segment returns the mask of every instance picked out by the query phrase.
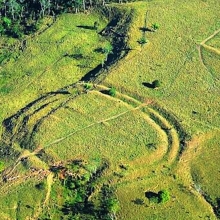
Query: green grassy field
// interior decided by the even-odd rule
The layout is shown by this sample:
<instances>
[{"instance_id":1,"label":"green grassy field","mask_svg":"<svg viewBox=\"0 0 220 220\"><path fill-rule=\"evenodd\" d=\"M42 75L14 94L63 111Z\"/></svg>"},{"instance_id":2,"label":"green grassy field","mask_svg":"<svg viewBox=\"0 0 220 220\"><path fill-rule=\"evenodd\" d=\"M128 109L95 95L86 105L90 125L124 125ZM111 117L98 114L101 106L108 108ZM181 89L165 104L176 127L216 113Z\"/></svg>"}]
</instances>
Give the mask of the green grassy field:
<instances>
[{"instance_id":1,"label":"green grassy field","mask_svg":"<svg viewBox=\"0 0 220 220\"><path fill-rule=\"evenodd\" d=\"M128 34L128 55L106 71L108 75L100 85L92 85L88 90L83 82L77 83L84 75L103 62L104 54L95 52L96 49L105 47L111 39L104 38L91 28L96 20L100 22L100 32L109 22L99 14L62 14L53 25L40 34L27 39L27 48L18 57L2 64L0 70L0 121L13 116L8 127L5 121L0 129L2 144L7 147L12 146L19 152L16 159L4 158L6 166L2 174L0 212L0 219L37 219L43 212L60 219L61 207L65 201L65 196L70 197L62 184L58 183L62 178L63 172L53 173L51 166L64 165L67 161L83 159L90 164L105 159L108 163L108 168L99 180L95 189L95 199L100 189L101 185L107 183L115 187L120 206L117 219L127 220L158 219L176 219L180 220L191 219L218 219L214 213L220 194L218 187L219 135L220 84L219 77L220 57L218 52L211 50L206 45L219 49L219 34L213 35L220 28L219 11L220 2L216 0L180 2L176 0L157 0L153 1L111 5L121 11L133 9L133 16ZM149 191L155 193L167 188L171 197L167 203L158 204L150 202L144 194ZM161 26L156 32L146 31L148 43L141 46L137 41L144 35L140 29L144 24L146 12L148 28L153 23L157 23ZM151 83L157 79L162 85L157 89L153 89ZM112 86L116 88L116 96L110 96L107 92ZM45 185L40 191L36 185L43 181ZM4 182L5 177L10 180Z\"/></svg>"}]
</instances>

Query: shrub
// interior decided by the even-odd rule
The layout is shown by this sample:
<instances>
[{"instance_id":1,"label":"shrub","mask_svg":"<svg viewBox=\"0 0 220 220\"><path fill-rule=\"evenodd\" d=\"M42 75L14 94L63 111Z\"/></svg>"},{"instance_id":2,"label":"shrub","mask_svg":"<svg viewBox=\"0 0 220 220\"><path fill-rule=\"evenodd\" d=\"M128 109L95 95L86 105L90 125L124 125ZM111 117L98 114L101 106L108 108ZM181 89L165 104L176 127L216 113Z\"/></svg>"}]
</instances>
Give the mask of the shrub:
<instances>
[{"instance_id":1,"label":"shrub","mask_svg":"<svg viewBox=\"0 0 220 220\"><path fill-rule=\"evenodd\" d=\"M155 24L151 24L153 25L151 26L154 31L158 30L159 28L159 24L157 23L153 23Z\"/></svg>"},{"instance_id":2,"label":"shrub","mask_svg":"<svg viewBox=\"0 0 220 220\"><path fill-rule=\"evenodd\" d=\"M35 185L35 187L39 190L44 190L46 186L44 182L41 182Z\"/></svg>"},{"instance_id":3,"label":"shrub","mask_svg":"<svg viewBox=\"0 0 220 220\"><path fill-rule=\"evenodd\" d=\"M107 44L106 46L102 48L102 53L104 54L108 54L112 53L113 47L111 44Z\"/></svg>"},{"instance_id":4,"label":"shrub","mask_svg":"<svg viewBox=\"0 0 220 220\"><path fill-rule=\"evenodd\" d=\"M8 17L3 17L3 25L5 28L9 28L10 27L12 22L11 19L7 18Z\"/></svg>"},{"instance_id":5,"label":"shrub","mask_svg":"<svg viewBox=\"0 0 220 220\"><path fill-rule=\"evenodd\" d=\"M21 38L23 34L21 28L21 26L17 23L13 24L13 25L10 31L12 36L15 38Z\"/></svg>"},{"instance_id":6,"label":"shrub","mask_svg":"<svg viewBox=\"0 0 220 220\"><path fill-rule=\"evenodd\" d=\"M150 203L159 203L159 199L158 196L153 196L149 198Z\"/></svg>"},{"instance_id":7,"label":"shrub","mask_svg":"<svg viewBox=\"0 0 220 220\"><path fill-rule=\"evenodd\" d=\"M160 83L159 80L154 80L152 83L153 88L157 88L160 87Z\"/></svg>"},{"instance_id":8,"label":"shrub","mask_svg":"<svg viewBox=\"0 0 220 220\"><path fill-rule=\"evenodd\" d=\"M139 44L143 45L147 43L148 42L146 38L144 37L143 37L139 39L138 42Z\"/></svg>"},{"instance_id":9,"label":"shrub","mask_svg":"<svg viewBox=\"0 0 220 220\"><path fill-rule=\"evenodd\" d=\"M160 203L164 203L170 200L170 195L168 190L162 190L158 192L159 202Z\"/></svg>"},{"instance_id":10,"label":"shrub","mask_svg":"<svg viewBox=\"0 0 220 220\"><path fill-rule=\"evenodd\" d=\"M92 84L86 83L84 86L85 89L88 90L92 88Z\"/></svg>"},{"instance_id":11,"label":"shrub","mask_svg":"<svg viewBox=\"0 0 220 220\"><path fill-rule=\"evenodd\" d=\"M113 87L112 86L108 92L109 95L113 97L117 96L116 95L116 89Z\"/></svg>"}]
</instances>

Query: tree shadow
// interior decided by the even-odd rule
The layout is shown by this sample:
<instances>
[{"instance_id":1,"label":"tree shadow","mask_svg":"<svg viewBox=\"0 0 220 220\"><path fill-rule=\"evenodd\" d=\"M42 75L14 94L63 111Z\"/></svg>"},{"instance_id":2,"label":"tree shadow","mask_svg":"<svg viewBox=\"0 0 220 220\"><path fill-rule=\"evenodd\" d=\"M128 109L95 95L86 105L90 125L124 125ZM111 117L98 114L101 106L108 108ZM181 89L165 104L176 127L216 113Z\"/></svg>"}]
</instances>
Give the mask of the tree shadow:
<instances>
[{"instance_id":1,"label":"tree shadow","mask_svg":"<svg viewBox=\"0 0 220 220\"><path fill-rule=\"evenodd\" d=\"M149 200L150 199L154 197L158 197L158 194L154 192L150 191L146 191L145 194L145 198L146 196Z\"/></svg>"},{"instance_id":2,"label":"tree shadow","mask_svg":"<svg viewBox=\"0 0 220 220\"><path fill-rule=\"evenodd\" d=\"M133 203L137 205L144 205L144 200L142 199L137 198L134 200L132 200Z\"/></svg>"},{"instance_id":3,"label":"tree shadow","mask_svg":"<svg viewBox=\"0 0 220 220\"><path fill-rule=\"evenodd\" d=\"M100 47L93 50L93 51L97 53L102 53L103 55L103 48Z\"/></svg>"},{"instance_id":4,"label":"tree shadow","mask_svg":"<svg viewBox=\"0 0 220 220\"><path fill-rule=\"evenodd\" d=\"M68 57L78 60L79 60L84 58L83 54L79 53L77 54L66 54L63 56Z\"/></svg>"},{"instance_id":5,"label":"tree shadow","mask_svg":"<svg viewBox=\"0 0 220 220\"><path fill-rule=\"evenodd\" d=\"M139 30L141 30L143 32L153 32L153 30L149 28L145 27L140 27Z\"/></svg>"},{"instance_id":6,"label":"tree shadow","mask_svg":"<svg viewBox=\"0 0 220 220\"><path fill-rule=\"evenodd\" d=\"M153 90L154 87L152 83L144 82L143 81L142 85L148 88L152 88Z\"/></svg>"},{"instance_id":7,"label":"tree shadow","mask_svg":"<svg viewBox=\"0 0 220 220\"><path fill-rule=\"evenodd\" d=\"M82 25L77 25L76 27L89 30L95 30L94 26Z\"/></svg>"},{"instance_id":8,"label":"tree shadow","mask_svg":"<svg viewBox=\"0 0 220 220\"><path fill-rule=\"evenodd\" d=\"M109 95L109 91L107 90L102 90L100 91L102 94Z\"/></svg>"}]
</instances>

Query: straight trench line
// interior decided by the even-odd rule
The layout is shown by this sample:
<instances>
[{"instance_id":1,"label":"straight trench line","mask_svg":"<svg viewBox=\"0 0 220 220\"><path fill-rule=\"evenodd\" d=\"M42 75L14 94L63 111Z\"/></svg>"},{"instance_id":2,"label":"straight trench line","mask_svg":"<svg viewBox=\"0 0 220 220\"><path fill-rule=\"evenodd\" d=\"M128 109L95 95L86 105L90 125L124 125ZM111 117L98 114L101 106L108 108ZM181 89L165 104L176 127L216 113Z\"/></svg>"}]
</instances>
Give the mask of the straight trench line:
<instances>
[{"instance_id":1,"label":"straight trench line","mask_svg":"<svg viewBox=\"0 0 220 220\"><path fill-rule=\"evenodd\" d=\"M95 125L100 124L104 122L107 122L115 119L130 112L137 110L147 105L147 104L144 103L134 108L121 113L113 116L109 118L98 121L91 124L80 129L76 130L75 131L70 133L67 135L52 142L44 146L44 149L50 146L60 142L75 134L76 134L76 133L91 127Z\"/></svg>"}]
</instances>

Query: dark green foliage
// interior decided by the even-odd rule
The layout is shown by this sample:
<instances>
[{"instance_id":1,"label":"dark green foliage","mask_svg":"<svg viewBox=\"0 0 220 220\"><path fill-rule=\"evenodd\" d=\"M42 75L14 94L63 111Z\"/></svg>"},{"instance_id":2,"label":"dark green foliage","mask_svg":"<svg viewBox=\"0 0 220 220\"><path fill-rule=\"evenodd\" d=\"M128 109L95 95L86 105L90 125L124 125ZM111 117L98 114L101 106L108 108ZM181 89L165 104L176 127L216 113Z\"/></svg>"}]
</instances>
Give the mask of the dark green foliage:
<instances>
[{"instance_id":1,"label":"dark green foliage","mask_svg":"<svg viewBox=\"0 0 220 220\"><path fill-rule=\"evenodd\" d=\"M85 89L88 90L92 88L92 84L88 83L87 82L84 86Z\"/></svg>"},{"instance_id":2,"label":"dark green foliage","mask_svg":"<svg viewBox=\"0 0 220 220\"><path fill-rule=\"evenodd\" d=\"M108 92L109 95L113 97L117 96L116 95L116 89L113 87L111 87Z\"/></svg>"},{"instance_id":3,"label":"dark green foliage","mask_svg":"<svg viewBox=\"0 0 220 220\"><path fill-rule=\"evenodd\" d=\"M12 22L10 18L4 17L3 17L2 21L3 19L3 26L7 29L11 26Z\"/></svg>"},{"instance_id":4,"label":"dark green foliage","mask_svg":"<svg viewBox=\"0 0 220 220\"><path fill-rule=\"evenodd\" d=\"M4 170L5 165L3 161L0 161L0 172Z\"/></svg>"},{"instance_id":5,"label":"dark green foliage","mask_svg":"<svg viewBox=\"0 0 220 220\"><path fill-rule=\"evenodd\" d=\"M44 190L46 186L44 182L41 182L35 185L35 187L39 190Z\"/></svg>"},{"instance_id":6,"label":"dark green foliage","mask_svg":"<svg viewBox=\"0 0 220 220\"><path fill-rule=\"evenodd\" d=\"M161 84L160 84L159 80L154 80L152 83L153 88L157 88L160 87Z\"/></svg>"},{"instance_id":7,"label":"dark green foliage","mask_svg":"<svg viewBox=\"0 0 220 220\"><path fill-rule=\"evenodd\" d=\"M23 34L22 28L19 23L15 23L14 25L13 23L11 30L10 28L11 35L12 37L17 38L21 38Z\"/></svg>"},{"instance_id":8,"label":"dark green foliage","mask_svg":"<svg viewBox=\"0 0 220 220\"><path fill-rule=\"evenodd\" d=\"M119 207L119 202L116 196L115 195L115 189L111 187L108 185L104 185L101 189L101 202L102 200L101 209L103 214L101 215L106 216L104 215L108 216L108 213L113 215L114 216L119 211L120 205Z\"/></svg>"},{"instance_id":9,"label":"dark green foliage","mask_svg":"<svg viewBox=\"0 0 220 220\"><path fill-rule=\"evenodd\" d=\"M170 200L170 194L168 190L162 190L158 192L159 202L160 203L164 203Z\"/></svg>"},{"instance_id":10,"label":"dark green foliage","mask_svg":"<svg viewBox=\"0 0 220 220\"><path fill-rule=\"evenodd\" d=\"M107 44L103 49L102 47L102 53L107 54L108 54L112 53L113 47L111 44Z\"/></svg>"},{"instance_id":11,"label":"dark green foliage","mask_svg":"<svg viewBox=\"0 0 220 220\"><path fill-rule=\"evenodd\" d=\"M141 37L138 41L139 44L143 45L147 43L147 39L145 37Z\"/></svg>"},{"instance_id":12,"label":"dark green foliage","mask_svg":"<svg viewBox=\"0 0 220 220\"><path fill-rule=\"evenodd\" d=\"M4 26L0 23L0 37L3 33L4 35L5 30Z\"/></svg>"},{"instance_id":13,"label":"dark green foliage","mask_svg":"<svg viewBox=\"0 0 220 220\"><path fill-rule=\"evenodd\" d=\"M153 196L149 198L150 203L159 203L159 199L158 196Z\"/></svg>"},{"instance_id":14,"label":"dark green foliage","mask_svg":"<svg viewBox=\"0 0 220 220\"><path fill-rule=\"evenodd\" d=\"M94 30L98 30L99 24L96 20L94 23Z\"/></svg>"},{"instance_id":15,"label":"dark green foliage","mask_svg":"<svg viewBox=\"0 0 220 220\"><path fill-rule=\"evenodd\" d=\"M151 26L154 31L158 30L159 28L159 24L157 23L153 23L155 24L151 24L153 25Z\"/></svg>"},{"instance_id":16,"label":"dark green foliage","mask_svg":"<svg viewBox=\"0 0 220 220\"><path fill-rule=\"evenodd\" d=\"M150 203L164 203L170 200L170 195L168 190L162 190L157 193L150 191L145 192L145 196L149 199Z\"/></svg>"},{"instance_id":17,"label":"dark green foliage","mask_svg":"<svg viewBox=\"0 0 220 220\"><path fill-rule=\"evenodd\" d=\"M115 196L114 191L109 187L105 188L101 187L103 185L102 181L103 173L108 167L108 162L104 160L95 161L89 164L82 160L76 160L68 163L66 166L56 167L52 167L51 170L52 172L56 172L56 178L52 186L51 197L51 201L56 201L58 196L60 201L63 201L61 205L56 209L56 213L60 213L59 214L60 219L78 219L82 220L103 219L103 220L112 219L115 214L118 209L118 201ZM46 216L50 216L52 212L48 213L42 213L40 220ZM55 207L50 207L52 211ZM51 219L52 217L48 218Z\"/></svg>"}]
</instances>

